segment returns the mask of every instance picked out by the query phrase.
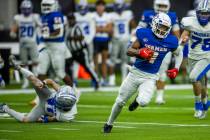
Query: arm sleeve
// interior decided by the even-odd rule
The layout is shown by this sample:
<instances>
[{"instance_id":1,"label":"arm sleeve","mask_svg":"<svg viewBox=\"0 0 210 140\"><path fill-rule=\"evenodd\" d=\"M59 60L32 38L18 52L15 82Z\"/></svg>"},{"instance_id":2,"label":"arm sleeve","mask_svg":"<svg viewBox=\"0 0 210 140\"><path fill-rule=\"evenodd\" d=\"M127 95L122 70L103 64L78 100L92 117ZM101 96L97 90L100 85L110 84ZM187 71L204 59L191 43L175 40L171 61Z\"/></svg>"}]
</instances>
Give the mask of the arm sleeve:
<instances>
[{"instance_id":1,"label":"arm sleeve","mask_svg":"<svg viewBox=\"0 0 210 140\"><path fill-rule=\"evenodd\" d=\"M183 58L183 46L180 45L175 51L173 51L174 56L175 54L175 68L179 69L181 65Z\"/></svg>"}]
</instances>

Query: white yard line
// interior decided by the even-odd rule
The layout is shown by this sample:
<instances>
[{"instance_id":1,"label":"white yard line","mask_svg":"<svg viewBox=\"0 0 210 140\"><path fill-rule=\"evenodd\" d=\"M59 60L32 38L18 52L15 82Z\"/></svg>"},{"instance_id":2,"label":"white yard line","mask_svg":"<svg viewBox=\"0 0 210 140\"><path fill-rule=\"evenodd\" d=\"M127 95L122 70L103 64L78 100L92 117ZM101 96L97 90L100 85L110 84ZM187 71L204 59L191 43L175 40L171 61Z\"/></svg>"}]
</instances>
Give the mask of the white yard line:
<instances>
[{"instance_id":1,"label":"white yard line","mask_svg":"<svg viewBox=\"0 0 210 140\"><path fill-rule=\"evenodd\" d=\"M116 122L115 124L131 125L144 125L159 126L165 126L180 127L210 127L210 125L204 124L180 124L164 123L146 123L142 122L144 123L138 122ZM106 122L100 121L76 121L74 122L87 123L92 123L99 124L103 124Z\"/></svg>"},{"instance_id":2,"label":"white yard line","mask_svg":"<svg viewBox=\"0 0 210 140\"><path fill-rule=\"evenodd\" d=\"M120 128L133 129L138 127L128 126L123 126L119 125L121 126L113 126L116 128Z\"/></svg>"},{"instance_id":3,"label":"white yard line","mask_svg":"<svg viewBox=\"0 0 210 140\"><path fill-rule=\"evenodd\" d=\"M2 132L15 133L19 133L24 131L22 131L10 130L1 130L0 128L0 133Z\"/></svg>"},{"instance_id":4,"label":"white yard line","mask_svg":"<svg viewBox=\"0 0 210 140\"><path fill-rule=\"evenodd\" d=\"M76 129L64 128L48 128L54 130L69 131L79 131L81 129Z\"/></svg>"},{"instance_id":5,"label":"white yard line","mask_svg":"<svg viewBox=\"0 0 210 140\"><path fill-rule=\"evenodd\" d=\"M2 90L4 89L0 90L0 95L9 94L33 94L36 92L32 89L22 89L6 90ZM192 89L192 85L188 84L189 85L168 85L166 86L166 90L179 90ZM117 92L119 89L119 87L102 87L97 91L104 92ZM92 92L91 93L95 91L93 88L79 88L79 90L83 93L88 93Z\"/></svg>"}]
</instances>

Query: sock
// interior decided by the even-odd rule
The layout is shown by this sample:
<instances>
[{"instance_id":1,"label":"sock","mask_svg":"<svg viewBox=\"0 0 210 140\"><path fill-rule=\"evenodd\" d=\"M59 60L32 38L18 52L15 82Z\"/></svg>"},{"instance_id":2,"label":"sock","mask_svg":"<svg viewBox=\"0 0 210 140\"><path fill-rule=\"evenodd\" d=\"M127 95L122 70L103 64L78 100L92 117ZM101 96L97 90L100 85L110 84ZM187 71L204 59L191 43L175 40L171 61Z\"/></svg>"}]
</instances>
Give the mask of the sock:
<instances>
[{"instance_id":1,"label":"sock","mask_svg":"<svg viewBox=\"0 0 210 140\"><path fill-rule=\"evenodd\" d=\"M158 96L159 96L163 97L164 93L164 90L162 89L160 89L156 91L157 95Z\"/></svg>"},{"instance_id":2,"label":"sock","mask_svg":"<svg viewBox=\"0 0 210 140\"><path fill-rule=\"evenodd\" d=\"M28 78L29 76L33 76L34 74L32 72L25 68L20 68L20 72L24 75L24 77Z\"/></svg>"},{"instance_id":3,"label":"sock","mask_svg":"<svg viewBox=\"0 0 210 140\"><path fill-rule=\"evenodd\" d=\"M6 112L11 116L15 118L17 120L21 122L25 116L23 113L16 112L15 110L11 109L7 106L6 105L4 109L5 111Z\"/></svg>"},{"instance_id":4,"label":"sock","mask_svg":"<svg viewBox=\"0 0 210 140\"><path fill-rule=\"evenodd\" d=\"M202 99L202 103L205 104L207 104L208 100L208 96L206 96L206 97Z\"/></svg>"},{"instance_id":5,"label":"sock","mask_svg":"<svg viewBox=\"0 0 210 140\"><path fill-rule=\"evenodd\" d=\"M201 101L201 95L197 96L194 96L195 102L196 103L202 102Z\"/></svg>"},{"instance_id":6,"label":"sock","mask_svg":"<svg viewBox=\"0 0 210 140\"><path fill-rule=\"evenodd\" d=\"M124 106L121 106L117 103L116 102L113 106L112 111L107 122L108 125L112 125L115 120L120 113L123 107Z\"/></svg>"}]
</instances>

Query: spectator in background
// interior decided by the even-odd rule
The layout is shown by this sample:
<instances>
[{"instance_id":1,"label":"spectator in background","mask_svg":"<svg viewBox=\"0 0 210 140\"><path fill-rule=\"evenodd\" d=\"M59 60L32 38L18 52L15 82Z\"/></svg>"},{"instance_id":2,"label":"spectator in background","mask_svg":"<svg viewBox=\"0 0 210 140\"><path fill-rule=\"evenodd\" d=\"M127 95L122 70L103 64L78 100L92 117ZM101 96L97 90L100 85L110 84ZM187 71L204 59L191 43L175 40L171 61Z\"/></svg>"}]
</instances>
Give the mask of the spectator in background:
<instances>
[{"instance_id":1,"label":"spectator in background","mask_svg":"<svg viewBox=\"0 0 210 140\"><path fill-rule=\"evenodd\" d=\"M102 86L106 86L108 85L107 78L107 66L108 52L108 48L110 40L110 36L111 36L113 31L112 26L111 20L109 14L105 12L105 8L106 4L103 0L100 0L96 1L96 11L93 15L94 20L96 25L96 32L94 40L94 55L95 69L98 74L99 68L99 61L98 63L99 58L99 54L101 54L102 58L102 63L101 70L102 78L101 82Z\"/></svg>"},{"instance_id":2,"label":"spectator in background","mask_svg":"<svg viewBox=\"0 0 210 140\"><path fill-rule=\"evenodd\" d=\"M5 87L5 83L3 78L2 77L0 73L0 88L3 87ZM1 56L0 54L0 68L1 70L4 66L4 61Z\"/></svg>"}]
</instances>

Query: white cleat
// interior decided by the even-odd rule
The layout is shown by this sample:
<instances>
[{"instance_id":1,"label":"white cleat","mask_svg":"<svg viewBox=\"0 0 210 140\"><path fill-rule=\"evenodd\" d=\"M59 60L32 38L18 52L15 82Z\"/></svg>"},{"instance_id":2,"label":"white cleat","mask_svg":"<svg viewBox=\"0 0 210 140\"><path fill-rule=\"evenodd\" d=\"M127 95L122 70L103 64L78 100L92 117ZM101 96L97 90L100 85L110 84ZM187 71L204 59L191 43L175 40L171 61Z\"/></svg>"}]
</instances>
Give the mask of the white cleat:
<instances>
[{"instance_id":1,"label":"white cleat","mask_svg":"<svg viewBox=\"0 0 210 140\"><path fill-rule=\"evenodd\" d=\"M195 119L196 118L200 118L202 116L203 112L204 111L198 110L196 110L194 114Z\"/></svg>"},{"instance_id":2,"label":"white cleat","mask_svg":"<svg viewBox=\"0 0 210 140\"><path fill-rule=\"evenodd\" d=\"M207 111L202 111L202 112L201 116L197 117L200 119L205 119L207 116Z\"/></svg>"}]
</instances>

